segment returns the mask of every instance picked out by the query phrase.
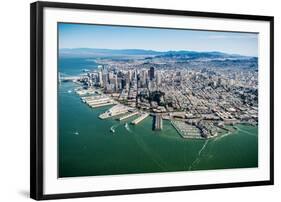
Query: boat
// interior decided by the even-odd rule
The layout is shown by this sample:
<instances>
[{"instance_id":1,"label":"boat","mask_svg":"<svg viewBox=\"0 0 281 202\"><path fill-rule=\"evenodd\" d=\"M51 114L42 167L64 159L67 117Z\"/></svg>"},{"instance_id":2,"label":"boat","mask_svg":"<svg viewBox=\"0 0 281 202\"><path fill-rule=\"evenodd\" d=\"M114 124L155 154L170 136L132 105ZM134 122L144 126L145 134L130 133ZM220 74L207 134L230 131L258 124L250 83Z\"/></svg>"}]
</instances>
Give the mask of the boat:
<instances>
[{"instance_id":1,"label":"boat","mask_svg":"<svg viewBox=\"0 0 281 202\"><path fill-rule=\"evenodd\" d=\"M66 92L71 93L72 93L72 90L69 90Z\"/></svg>"},{"instance_id":2,"label":"boat","mask_svg":"<svg viewBox=\"0 0 281 202\"><path fill-rule=\"evenodd\" d=\"M111 127L110 130L112 133L115 133L115 131L113 127Z\"/></svg>"},{"instance_id":3,"label":"boat","mask_svg":"<svg viewBox=\"0 0 281 202\"><path fill-rule=\"evenodd\" d=\"M73 133L76 135L79 135L79 132L77 131Z\"/></svg>"},{"instance_id":4,"label":"boat","mask_svg":"<svg viewBox=\"0 0 281 202\"><path fill-rule=\"evenodd\" d=\"M126 129L129 130L129 126L127 122L124 124Z\"/></svg>"}]
</instances>

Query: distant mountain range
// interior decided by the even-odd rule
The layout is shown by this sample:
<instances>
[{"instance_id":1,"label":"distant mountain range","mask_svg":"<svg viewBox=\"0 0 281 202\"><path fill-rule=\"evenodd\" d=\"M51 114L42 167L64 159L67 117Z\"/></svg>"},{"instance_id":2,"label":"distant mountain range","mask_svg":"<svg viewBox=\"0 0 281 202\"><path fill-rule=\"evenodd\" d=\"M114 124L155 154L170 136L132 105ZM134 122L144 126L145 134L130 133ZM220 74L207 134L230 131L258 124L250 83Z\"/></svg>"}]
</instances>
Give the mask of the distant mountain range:
<instances>
[{"instance_id":1,"label":"distant mountain range","mask_svg":"<svg viewBox=\"0 0 281 202\"><path fill-rule=\"evenodd\" d=\"M79 56L86 57L91 56L95 57L112 56L123 56L128 55L135 56L139 55L148 56L152 56L164 54L164 52L160 52L151 50L135 49L104 49L84 48L76 48L72 49L66 48L62 48L64 49L60 49L59 52L60 56Z\"/></svg>"},{"instance_id":2,"label":"distant mountain range","mask_svg":"<svg viewBox=\"0 0 281 202\"><path fill-rule=\"evenodd\" d=\"M121 56L141 56L159 58L173 58L194 60L199 59L236 59L242 60L245 59L257 59L257 57L244 56L236 54L229 54L221 52L216 51L206 52L202 52L182 50L178 51L159 51L139 49L105 49L83 48L77 48L71 49L67 48L59 49L59 55L63 57L98 57Z\"/></svg>"},{"instance_id":3,"label":"distant mountain range","mask_svg":"<svg viewBox=\"0 0 281 202\"><path fill-rule=\"evenodd\" d=\"M155 57L162 58L171 58L190 59L212 59L249 59L254 57L252 57L239 55L237 54L229 54L221 52L216 51L206 52L188 51L169 51L165 53L157 56Z\"/></svg>"}]
</instances>

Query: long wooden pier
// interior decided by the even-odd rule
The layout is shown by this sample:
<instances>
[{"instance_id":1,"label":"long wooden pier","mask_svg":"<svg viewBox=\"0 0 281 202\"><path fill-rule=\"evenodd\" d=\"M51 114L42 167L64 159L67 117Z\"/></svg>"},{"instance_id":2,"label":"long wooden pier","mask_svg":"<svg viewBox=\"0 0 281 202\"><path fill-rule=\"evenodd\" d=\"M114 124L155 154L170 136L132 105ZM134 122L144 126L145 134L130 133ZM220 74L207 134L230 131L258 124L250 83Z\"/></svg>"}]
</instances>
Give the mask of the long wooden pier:
<instances>
[{"instance_id":1,"label":"long wooden pier","mask_svg":"<svg viewBox=\"0 0 281 202\"><path fill-rule=\"evenodd\" d=\"M133 112L121 117L118 119L119 121L130 118L131 117L138 114L140 112L135 111L137 112Z\"/></svg>"},{"instance_id":2,"label":"long wooden pier","mask_svg":"<svg viewBox=\"0 0 281 202\"><path fill-rule=\"evenodd\" d=\"M136 119L131 122L134 126L135 125L139 123L149 116L149 114L148 113L144 113Z\"/></svg>"}]
</instances>

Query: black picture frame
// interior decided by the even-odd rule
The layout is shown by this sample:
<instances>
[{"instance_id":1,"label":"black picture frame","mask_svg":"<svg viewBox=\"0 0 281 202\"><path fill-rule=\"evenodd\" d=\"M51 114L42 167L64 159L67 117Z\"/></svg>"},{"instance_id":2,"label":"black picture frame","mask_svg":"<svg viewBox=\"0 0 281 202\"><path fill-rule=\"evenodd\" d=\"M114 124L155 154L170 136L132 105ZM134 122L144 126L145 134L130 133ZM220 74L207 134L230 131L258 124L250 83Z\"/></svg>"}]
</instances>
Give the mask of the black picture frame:
<instances>
[{"instance_id":1,"label":"black picture frame","mask_svg":"<svg viewBox=\"0 0 281 202\"><path fill-rule=\"evenodd\" d=\"M56 199L84 197L130 194L179 191L206 189L253 186L268 185L274 185L274 79L274 17L270 16L246 15L222 13L187 11L177 10L142 8L113 6L96 5L52 2L35 2L30 5L30 91L30 197L37 200ZM265 181L256 181L232 183L210 184L182 186L148 188L123 190L101 191L87 192L45 195L43 192L43 130L43 71L43 17L44 19L43 10L45 7L54 8L91 10L111 11L136 13L159 14L163 14L169 16L185 16L204 17L245 20L262 21L266 21L270 23L270 90L270 118L269 122L270 126L270 179Z\"/></svg>"}]
</instances>

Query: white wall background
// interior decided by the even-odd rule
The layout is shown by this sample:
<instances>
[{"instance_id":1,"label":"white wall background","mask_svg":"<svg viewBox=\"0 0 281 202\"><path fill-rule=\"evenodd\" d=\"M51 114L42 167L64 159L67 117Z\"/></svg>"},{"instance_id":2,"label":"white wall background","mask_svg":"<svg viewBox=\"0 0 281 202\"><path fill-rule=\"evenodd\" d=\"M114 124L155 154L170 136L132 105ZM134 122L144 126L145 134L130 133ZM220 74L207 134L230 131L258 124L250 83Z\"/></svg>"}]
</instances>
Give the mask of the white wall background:
<instances>
[{"instance_id":1,"label":"white wall background","mask_svg":"<svg viewBox=\"0 0 281 202\"><path fill-rule=\"evenodd\" d=\"M1 1L0 14L0 105L0 201L14 201L18 202L31 200L29 197L29 6L30 0L17 0L9 1ZM280 156L281 150L280 144L281 122L281 92L278 87L281 86L281 80L278 76L281 72L280 68L281 62L279 55L281 51L281 18L280 7L277 0L273 1L267 0L257 0L253 1L241 0L195 0L191 1L185 0L174 0L170 1L156 0L135 0L131 1L127 0L87 0L79 1L72 0L72 2L98 4L128 6L160 8L232 13L265 15L271 15L275 16L275 186L269 186L207 190L165 193L102 197L96 198L70 199L67 201L89 201L93 200L102 202L151 201L163 201L163 202L175 200L180 201L214 201L218 202L223 201L233 202L240 201L280 201L281 191L281 160Z\"/></svg>"}]
</instances>

